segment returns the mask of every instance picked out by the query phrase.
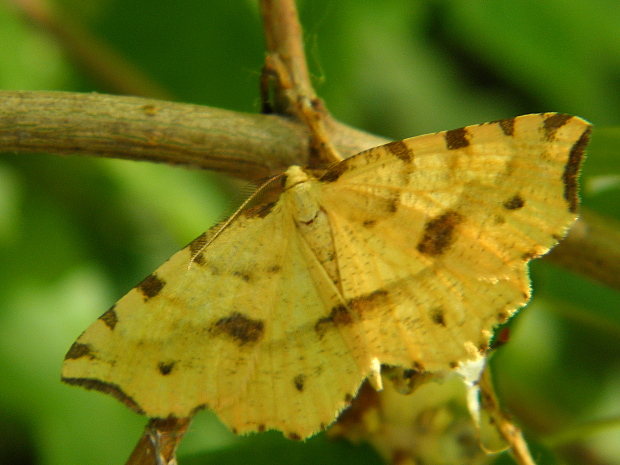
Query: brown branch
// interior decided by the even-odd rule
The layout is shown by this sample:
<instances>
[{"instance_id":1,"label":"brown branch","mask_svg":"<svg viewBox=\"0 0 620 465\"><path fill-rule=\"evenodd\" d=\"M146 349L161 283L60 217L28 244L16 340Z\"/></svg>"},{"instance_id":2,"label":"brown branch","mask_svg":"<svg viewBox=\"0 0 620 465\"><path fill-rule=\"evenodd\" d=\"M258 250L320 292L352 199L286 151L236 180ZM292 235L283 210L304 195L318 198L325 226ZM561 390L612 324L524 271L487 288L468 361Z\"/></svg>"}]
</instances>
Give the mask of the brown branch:
<instances>
[{"instance_id":1,"label":"brown branch","mask_svg":"<svg viewBox=\"0 0 620 465\"><path fill-rule=\"evenodd\" d=\"M282 172L292 164L307 164L309 131L305 125L283 117L242 113L202 106L131 97L59 92L34 92L0 91L0 151L12 151L22 153L42 152L69 155L87 155L186 165L226 173L243 179L254 180ZM386 140L338 123L334 128L333 139L339 151L349 155L382 143Z\"/></svg>"},{"instance_id":2,"label":"brown branch","mask_svg":"<svg viewBox=\"0 0 620 465\"><path fill-rule=\"evenodd\" d=\"M574 224L565 240L556 248L545 257L552 262L570 270L588 277L620 291L620 223L609 218L601 216L588 210L583 209L579 220Z\"/></svg>"}]
</instances>

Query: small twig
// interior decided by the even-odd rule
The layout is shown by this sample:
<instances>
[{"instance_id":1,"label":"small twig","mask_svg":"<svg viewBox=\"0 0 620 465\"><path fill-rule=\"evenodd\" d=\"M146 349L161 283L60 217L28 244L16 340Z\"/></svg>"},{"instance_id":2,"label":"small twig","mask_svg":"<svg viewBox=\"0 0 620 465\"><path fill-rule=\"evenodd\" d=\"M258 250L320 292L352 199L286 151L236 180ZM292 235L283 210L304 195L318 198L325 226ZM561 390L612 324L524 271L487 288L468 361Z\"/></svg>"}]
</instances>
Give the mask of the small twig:
<instances>
[{"instance_id":1,"label":"small twig","mask_svg":"<svg viewBox=\"0 0 620 465\"><path fill-rule=\"evenodd\" d=\"M267 50L268 54L278 56L291 77L292 85L298 94L311 99L317 98L309 76L303 45L303 36L294 0L262 0L260 3Z\"/></svg>"},{"instance_id":2,"label":"small twig","mask_svg":"<svg viewBox=\"0 0 620 465\"><path fill-rule=\"evenodd\" d=\"M191 422L190 418L177 419L175 418L169 418L165 419L152 419L148 422L142 435L131 455L125 465L176 465L176 451L180 442L187 430Z\"/></svg>"},{"instance_id":3,"label":"small twig","mask_svg":"<svg viewBox=\"0 0 620 465\"><path fill-rule=\"evenodd\" d=\"M479 382L481 405L491 417L492 423L510 446L510 451L516 461L520 465L536 465L530 453L526 442L520 430L508 417L501 409L493 386L489 368L488 367L483 372Z\"/></svg>"},{"instance_id":4,"label":"small twig","mask_svg":"<svg viewBox=\"0 0 620 465\"><path fill-rule=\"evenodd\" d=\"M311 167L324 165L343 160L334 144L332 133L336 126L323 101L317 97L311 83L304 51L302 33L294 0L261 0L261 7L268 53L265 63L264 73L273 77L275 81L273 108L277 113L290 116L302 122L308 127L310 140L308 163ZM263 96L268 95L265 78L261 84ZM263 108L268 106L264 103Z\"/></svg>"}]
</instances>

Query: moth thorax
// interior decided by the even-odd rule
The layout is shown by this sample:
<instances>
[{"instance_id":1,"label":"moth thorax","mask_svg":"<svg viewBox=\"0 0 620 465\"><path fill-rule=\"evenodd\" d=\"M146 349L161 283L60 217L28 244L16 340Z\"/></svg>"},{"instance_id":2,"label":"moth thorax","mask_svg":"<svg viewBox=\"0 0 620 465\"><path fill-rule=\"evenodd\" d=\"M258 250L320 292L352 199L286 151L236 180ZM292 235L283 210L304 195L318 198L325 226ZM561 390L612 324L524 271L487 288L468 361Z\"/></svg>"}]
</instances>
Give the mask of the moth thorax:
<instances>
[{"instance_id":1,"label":"moth thorax","mask_svg":"<svg viewBox=\"0 0 620 465\"><path fill-rule=\"evenodd\" d=\"M307 173L301 168L297 166L290 166L286 173L285 190L285 194L291 203L292 208L296 219L301 222L308 223L314 220L320 210L317 200L315 189L318 185L315 178Z\"/></svg>"}]
</instances>

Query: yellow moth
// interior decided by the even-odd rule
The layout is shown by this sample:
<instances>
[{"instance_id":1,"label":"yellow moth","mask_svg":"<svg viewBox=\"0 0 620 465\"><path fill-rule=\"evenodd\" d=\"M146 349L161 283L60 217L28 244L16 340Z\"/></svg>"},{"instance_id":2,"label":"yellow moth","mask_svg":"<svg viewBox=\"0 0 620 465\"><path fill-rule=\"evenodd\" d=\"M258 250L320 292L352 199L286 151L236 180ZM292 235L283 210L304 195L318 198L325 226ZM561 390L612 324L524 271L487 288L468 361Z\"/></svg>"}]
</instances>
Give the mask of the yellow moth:
<instances>
[{"instance_id":1,"label":"yellow moth","mask_svg":"<svg viewBox=\"0 0 620 465\"><path fill-rule=\"evenodd\" d=\"M484 355L494 326L505 321L529 299L528 261L545 253L561 239L578 214L578 172L590 132L590 125L578 117L550 113L528 115L394 142L359 153L319 173L293 165L282 176L283 189L277 201L247 208L223 227L214 227L177 253L116 303L79 337L65 356L62 381L113 395L139 413L158 418L191 416L200 409L211 408L236 434L277 428L293 439L304 439L329 425L350 402L367 376L380 388L379 367L386 364L420 372L442 372Z\"/></svg>"}]
</instances>

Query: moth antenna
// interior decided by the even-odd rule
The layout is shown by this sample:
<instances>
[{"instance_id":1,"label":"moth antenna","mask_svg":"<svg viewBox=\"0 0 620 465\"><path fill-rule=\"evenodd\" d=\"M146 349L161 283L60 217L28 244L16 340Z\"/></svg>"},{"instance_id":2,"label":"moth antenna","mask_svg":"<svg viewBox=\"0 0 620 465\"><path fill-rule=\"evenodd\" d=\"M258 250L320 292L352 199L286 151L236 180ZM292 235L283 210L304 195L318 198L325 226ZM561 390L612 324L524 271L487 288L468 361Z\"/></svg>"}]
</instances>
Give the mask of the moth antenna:
<instances>
[{"instance_id":1,"label":"moth antenna","mask_svg":"<svg viewBox=\"0 0 620 465\"><path fill-rule=\"evenodd\" d=\"M219 228L208 241L193 253L193 254L188 265L188 269L190 268L196 257L216 239L242 212L247 206L249 204L258 197L273 183L283 177L285 173L280 173L270 178L265 182L239 206L237 210L221 224Z\"/></svg>"}]
</instances>

